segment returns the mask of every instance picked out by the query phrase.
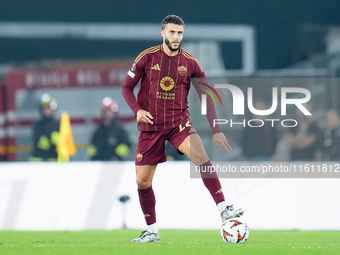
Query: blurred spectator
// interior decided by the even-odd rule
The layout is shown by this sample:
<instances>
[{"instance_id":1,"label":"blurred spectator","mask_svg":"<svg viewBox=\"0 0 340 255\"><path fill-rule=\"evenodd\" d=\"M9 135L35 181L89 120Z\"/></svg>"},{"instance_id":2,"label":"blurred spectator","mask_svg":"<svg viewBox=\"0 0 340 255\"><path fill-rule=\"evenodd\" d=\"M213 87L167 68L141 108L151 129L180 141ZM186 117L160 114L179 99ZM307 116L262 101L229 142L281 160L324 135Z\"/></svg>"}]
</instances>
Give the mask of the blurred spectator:
<instances>
[{"instance_id":1,"label":"blurred spectator","mask_svg":"<svg viewBox=\"0 0 340 255\"><path fill-rule=\"evenodd\" d=\"M322 52L315 47L309 49L308 50L296 52L293 56L292 60L293 64L298 63L301 61L312 60L314 59L322 53Z\"/></svg>"},{"instance_id":2,"label":"blurred spectator","mask_svg":"<svg viewBox=\"0 0 340 255\"><path fill-rule=\"evenodd\" d=\"M103 161L118 160L124 160L128 155L130 151L131 145L128 135L124 128L117 122L118 116L118 112L119 108L117 102L109 97L105 97L102 102L101 109L101 119L102 121L100 125L95 131L93 135L89 146L87 150L88 155L91 160L99 160Z\"/></svg>"},{"instance_id":3,"label":"blurred spectator","mask_svg":"<svg viewBox=\"0 0 340 255\"><path fill-rule=\"evenodd\" d=\"M6 148L4 144L0 144L0 162L2 161L6 161Z\"/></svg>"},{"instance_id":4,"label":"blurred spectator","mask_svg":"<svg viewBox=\"0 0 340 255\"><path fill-rule=\"evenodd\" d=\"M248 160L255 161L267 161L271 159L271 157L275 152L277 144L278 139L277 138L277 132L275 127L276 126L272 127L272 122L265 121L265 116L261 116L252 114L252 119L262 120L264 124L260 126L261 122L256 124L260 127L253 127L246 125L243 133L242 140L242 149L244 154ZM258 110L266 110L267 108L264 102L258 99L254 104L254 108Z\"/></svg>"},{"instance_id":5,"label":"blurred spectator","mask_svg":"<svg viewBox=\"0 0 340 255\"><path fill-rule=\"evenodd\" d=\"M315 121L312 120L312 116L307 116L303 114L300 110L297 110L297 119L298 125L290 129L289 133L285 134L284 138L286 142L290 145L290 154L291 160L295 161L314 160L316 159L316 152L317 148L318 140L320 136L320 131ZM312 107L308 104L304 104L305 108L310 112L312 112Z\"/></svg>"},{"instance_id":6,"label":"blurred spectator","mask_svg":"<svg viewBox=\"0 0 340 255\"><path fill-rule=\"evenodd\" d=\"M29 160L32 161L57 161L58 155L57 157L56 146L59 140L59 127L60 122L55 118L54 113L57 108L57 104L56 100L52 98L49 94L44 94L41 98L39 106L39 110L41 115L40 119L34 124L33 129L33 152Z\"/></svg>"},{"instance_id":7,"label":"blurred spectator","mask_svg":"<svg viewBox=\"0 0 340 255\"><path fill-rule=\"evenodd\" d=\"M322 155L324 160L339 160L340 158L340 124L339 117L338 113L334 110L333 109L326 112L325 121L326 126L325 127L322 132L321 146L322 150Z\"/></svg>"}]
</instances>

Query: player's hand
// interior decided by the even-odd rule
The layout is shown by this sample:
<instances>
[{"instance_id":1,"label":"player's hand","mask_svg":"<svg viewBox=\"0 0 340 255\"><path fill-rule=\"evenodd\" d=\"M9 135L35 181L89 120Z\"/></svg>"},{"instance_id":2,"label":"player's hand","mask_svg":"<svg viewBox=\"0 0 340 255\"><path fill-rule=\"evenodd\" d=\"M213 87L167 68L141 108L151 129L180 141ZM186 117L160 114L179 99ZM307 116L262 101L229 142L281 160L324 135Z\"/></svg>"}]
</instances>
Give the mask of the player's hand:
<instances>
[{"instance_id":1,"label":"player's hand","mask_svg":"<svg viewBox=\"0 0 340 255\"><path fill-rule=\"evenodd\" d=\"M149 112L142 109L137 111L137 116L136 118L138 123L144 123L153 124L152 120L150 120L154 118L153 117Z\"/></svg>"},{"instance_id":2,"label":"player's hand","mask_svg":"<svg viewBox=\"0 0 340 255\"><path fill-rule=\"evenodd\" d=\"M229 146L228 141L224 134L221 132L219 133L217 133L213 135L213 139L214 143L217 147L219 149L221 149L221 145L227 152L231 153L232 149L230 145Z\"/></svg>"}]
</instances>

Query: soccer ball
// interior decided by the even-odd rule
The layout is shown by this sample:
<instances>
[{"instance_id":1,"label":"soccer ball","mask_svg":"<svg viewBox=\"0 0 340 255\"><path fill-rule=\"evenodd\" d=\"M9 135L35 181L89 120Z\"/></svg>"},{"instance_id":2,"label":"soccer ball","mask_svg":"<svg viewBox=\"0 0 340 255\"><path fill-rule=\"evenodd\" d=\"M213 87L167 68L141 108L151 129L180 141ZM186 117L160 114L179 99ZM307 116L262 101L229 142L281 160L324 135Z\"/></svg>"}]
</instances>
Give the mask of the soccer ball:
<instances>
[{"instance_id":1,"label":"soccer ball","mask_svg":"<svg viewBox=\"0 0 340 255\"><path fill-rule=\"evenodd\" d=\"M221 236L224 242L234 244L239 244L243 243L248 239L249 235L249 229L247 224L242 220L238 218L231 218L227 220L222 224L220 231Z\"/></svg>"}]
</instances>

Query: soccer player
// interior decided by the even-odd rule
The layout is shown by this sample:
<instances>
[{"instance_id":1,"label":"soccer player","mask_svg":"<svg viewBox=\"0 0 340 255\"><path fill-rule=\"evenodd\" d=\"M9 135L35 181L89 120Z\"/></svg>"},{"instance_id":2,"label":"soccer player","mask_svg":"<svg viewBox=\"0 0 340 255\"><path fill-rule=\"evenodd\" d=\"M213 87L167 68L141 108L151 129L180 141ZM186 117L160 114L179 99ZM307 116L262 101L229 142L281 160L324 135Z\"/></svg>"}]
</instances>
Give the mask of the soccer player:
<instances>
[{"instance_id":1,"label":"soccer player","mask_svg":"<svg viewBox=\"0 0 340 255\"><path fill-rule=\"evenodd\" d=\"M155 204L155 198L152 186L153 177L158 163L166 161L164 144L167 139L179 153L183 153L193 161L195 165L203 169L212 165L205 151L202 141L194 128L189 118L188 103L188 93L190 88L191 78L201 79L200 86L208 83L201 65L195 57L181 47L185 25L182 19L175 15L169 15L162 20L161 34L163 38L162 45L154 46L143 51L138 55L129 71L122 88L123 97L136 116L140 134L136 151L136 178L140 203L147 225L147 230L142 232L141 236L133 240L133 242L158 242L160 239L156 223ZM234 208L226 203L219 180L216 173L204 173L202 170L201 175L204 183L218 207L222 221L234 217L238 217L243 214L243 210ZM223 147L226 151L231 152L231 148L219 126L212 126L213 119L217 118L212 100L207 100L207 116L213 135L213 141L218 148ZM137 99L133 91L140 79L141 83ZM199 95L204 91L196 87L196 91Z\"/></svg>"}]
</instances>

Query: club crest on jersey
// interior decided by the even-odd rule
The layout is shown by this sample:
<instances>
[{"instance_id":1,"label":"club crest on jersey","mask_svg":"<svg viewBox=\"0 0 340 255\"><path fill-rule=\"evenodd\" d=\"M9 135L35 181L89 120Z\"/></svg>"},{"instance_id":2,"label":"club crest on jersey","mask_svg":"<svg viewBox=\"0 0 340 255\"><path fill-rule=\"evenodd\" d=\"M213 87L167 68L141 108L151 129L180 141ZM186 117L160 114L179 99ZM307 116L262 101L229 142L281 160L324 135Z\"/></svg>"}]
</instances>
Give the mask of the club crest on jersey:
<instances>
[{"instance_id":1,"label":"club crest on jersey","mask_svg":"<svg viewBox=\"0 0 340 255\"><path fill-rule=\"evenodd\" d=\"M136 157L138 162L141 162L143 158L143 155L139 153L138 153Z\"/></svg>"},{"instance_id":2,"label":"club crest on jersey","mask_svg":"<svg viewBox=\"0 0 340 255\"><path fill-rule=\"evenodd\" d=\"M186 74L187 70L187 68L186 67L182 65L183 66L179 66L178 69L178 71L181 76L184 76Z\"/></svg>"}]
</instances>

